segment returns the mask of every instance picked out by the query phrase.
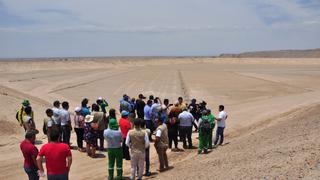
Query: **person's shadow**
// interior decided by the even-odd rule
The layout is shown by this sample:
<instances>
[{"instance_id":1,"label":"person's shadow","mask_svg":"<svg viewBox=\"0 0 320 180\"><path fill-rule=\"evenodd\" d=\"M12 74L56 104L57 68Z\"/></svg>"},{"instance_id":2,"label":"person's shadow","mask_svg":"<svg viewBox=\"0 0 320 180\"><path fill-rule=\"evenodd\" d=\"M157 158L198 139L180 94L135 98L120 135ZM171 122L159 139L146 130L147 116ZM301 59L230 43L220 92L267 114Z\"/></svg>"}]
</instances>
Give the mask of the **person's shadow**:
<instances>
[{"instance_id":1,"label":"person's shadow","mask_svg":"<svg viewBox=\"0 0 320 180\"><path fill-rule=\"evenodd\" d=\"M95 158L106 158L106 156L104 154L100 153L96 153L95 156Z\"/></svg>"}]
</instances>

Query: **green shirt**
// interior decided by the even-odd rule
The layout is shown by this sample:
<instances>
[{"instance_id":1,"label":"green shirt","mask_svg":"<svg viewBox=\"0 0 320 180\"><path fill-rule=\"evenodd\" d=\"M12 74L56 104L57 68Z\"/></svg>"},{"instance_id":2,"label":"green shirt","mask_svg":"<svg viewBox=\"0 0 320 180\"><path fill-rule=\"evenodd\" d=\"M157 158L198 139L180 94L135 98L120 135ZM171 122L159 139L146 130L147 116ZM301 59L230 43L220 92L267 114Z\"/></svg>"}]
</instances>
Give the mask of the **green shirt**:
<instances>
[{"instance_id":1,"label":"green shirt","mask_svg":"<svg viewBox=\"0 0 320 180\"><path fill-rule=\"evenodd\" d=\"M215 125L215 116L211 114L210 115L209 113L208 118L212 129Z\"/></svg>"}]
</instances>

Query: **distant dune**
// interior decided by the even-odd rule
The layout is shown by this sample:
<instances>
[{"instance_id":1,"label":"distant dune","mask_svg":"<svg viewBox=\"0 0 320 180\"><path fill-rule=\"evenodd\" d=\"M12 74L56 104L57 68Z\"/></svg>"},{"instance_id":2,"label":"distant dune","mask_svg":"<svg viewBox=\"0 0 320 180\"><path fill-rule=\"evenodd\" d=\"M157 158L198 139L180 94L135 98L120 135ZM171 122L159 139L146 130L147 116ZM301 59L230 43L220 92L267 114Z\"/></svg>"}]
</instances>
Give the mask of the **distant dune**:
<instances>
[{"instance_id":1,"label":"distant dune","mask_svg":"<svg viewBox=\"0 0 320 180\"><path fill-rule=\"evenodd\" d=\"M218 57L225 58L320 58L320 48L316 49L300 50L286 50L266 51L262 51L250 52L246 52L238 54L222 54Z\"/></svg>"}]
</instances>

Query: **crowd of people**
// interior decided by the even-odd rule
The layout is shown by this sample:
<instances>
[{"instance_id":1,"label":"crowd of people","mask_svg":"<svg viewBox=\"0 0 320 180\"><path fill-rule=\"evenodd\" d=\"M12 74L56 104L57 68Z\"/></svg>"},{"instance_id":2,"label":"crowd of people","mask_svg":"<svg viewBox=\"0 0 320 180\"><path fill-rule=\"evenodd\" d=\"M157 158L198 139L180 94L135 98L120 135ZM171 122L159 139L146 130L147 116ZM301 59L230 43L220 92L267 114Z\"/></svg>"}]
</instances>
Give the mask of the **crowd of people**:
<instances>
[{"instance_id":1,"label":"crowd of people","mask_svg":"<svg viewBox=\"0 0 320 180\"><path fill-rule=\"evenodd\" d=\"M131 162L131 179L142 179L143 175L150 176L150 147L152 142L157 152L159 163L158 171L162 172L170 169L167 153L168 148L175 152L181 152L185 149L194 149L192 137L193 130L198 133L198 154L207 153L209 149L215 148L223 143L224 135L225 122L228 116L224 110L224 106L220 104L218 118L212 114L211 110L206 107L207 103L203 101L198 104L196 99L192 99L189 104L185 103L181 97L174 103L170 103L168 99L161 100L160 98L150 95L148 99L143 95L139 94L137 99L131 98L125 94L119 102L120 119L117 118L117 111L109 106L106 100L100 97L93 103L89 106L89 99L83 99L80 106L76 107L71 115L68 102L53 101L53 106L45 111L46 117L44 120L42 129L44 134L48 136L48 143L42 146L39 153L34 143L37 135L39 132L35 125L33 112L29 100L22 101L22 106L17 113L16 118L26 132L25 139L20 146L22 152L25 159L24 168L30 180L35 180L44 175L44 171L42 163L45 158L47 173L48 180L67 180L72 161L70 141L71 131L74 130L76 134L77 144L77 150L86 153L89 157L93 158L97 157L96 151L107 151L108 157L108 179L122 179L123 170L122 169L123 160L127 160ZM213 140L213 131L217 123L217 128L214 142ZM114 169L116 165L117 176L114 175ZM182 148L179 147L179 141L182 141ZM105 140L108 146L103 145Z\"/></svg>"}]
</instances>

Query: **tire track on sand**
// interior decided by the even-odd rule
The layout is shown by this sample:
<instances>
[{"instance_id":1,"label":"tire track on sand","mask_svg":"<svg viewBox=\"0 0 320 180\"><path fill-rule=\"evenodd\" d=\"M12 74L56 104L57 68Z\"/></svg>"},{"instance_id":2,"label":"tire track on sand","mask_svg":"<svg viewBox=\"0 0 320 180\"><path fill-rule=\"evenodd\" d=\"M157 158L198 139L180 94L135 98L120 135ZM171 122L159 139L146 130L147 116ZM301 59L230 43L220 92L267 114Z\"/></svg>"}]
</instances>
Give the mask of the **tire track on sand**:
<instances>
[{"instance_id":1,"label":"tire track on sand","mask_svg":"<svg viewBox=\"0 0 320 180\"><path fill-rule=\"evenodd\" d=\"M185 102L189 102L190 101L190 97L189 90L187 87L183 77L183 75L181 71L182 70L177 70L178 76L178 80L180 84L180 89Z\"/></svg>"},{"instance_id":2,"label":"tire track on sand","mask_svg":"<svg viewBox=\"0 0 320 180\"><path fill-rule=\"evenodd\" d=\"M0 86L0 95L2 95L12 97L20 101L22 99L29 99L29 101L32 101L38 103L38 104L50 107L52 105L49 102L37 97L24 93L8 87L1 85Z\"/></svg>"},{"instance_id":3,"label":"tire track on sand","mask_svg":"<svg viewBox=\"0 0 320 180\"><path fill-rule=\"evenodd\" d=\"M48 92L49 94L58 92L64 90L75 88L81 86L87 85L98 81L114 77L122 75L126 73L128 73L133 71L135 70L127 70L122 72L109 75L99 78L98 78L94 80L87 81L80 83L72 85L69 86L56 89L49 92Z\"/></svg>"}]
</instances>

